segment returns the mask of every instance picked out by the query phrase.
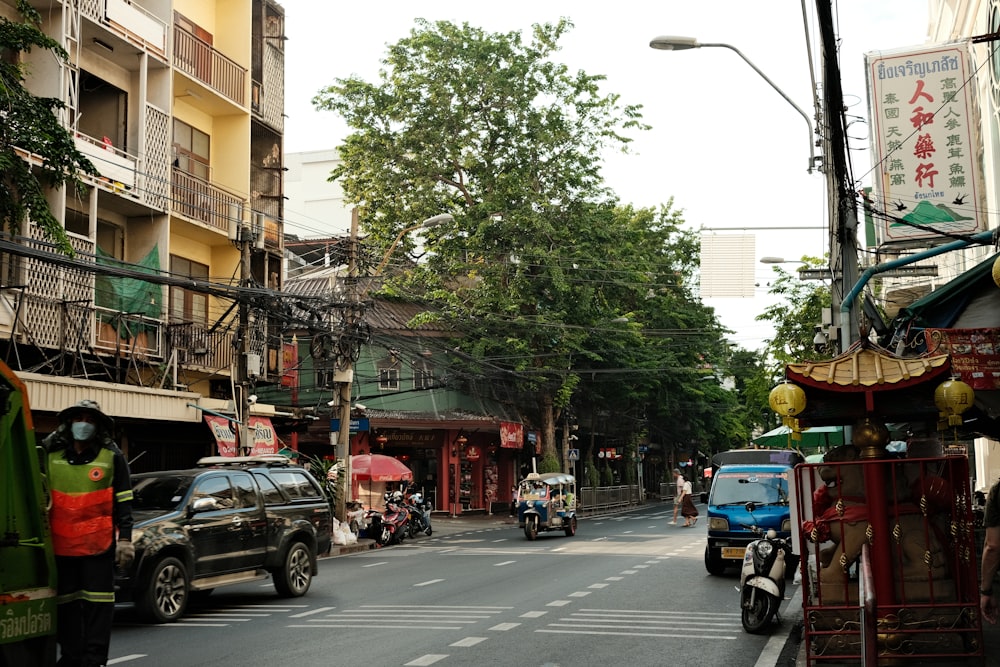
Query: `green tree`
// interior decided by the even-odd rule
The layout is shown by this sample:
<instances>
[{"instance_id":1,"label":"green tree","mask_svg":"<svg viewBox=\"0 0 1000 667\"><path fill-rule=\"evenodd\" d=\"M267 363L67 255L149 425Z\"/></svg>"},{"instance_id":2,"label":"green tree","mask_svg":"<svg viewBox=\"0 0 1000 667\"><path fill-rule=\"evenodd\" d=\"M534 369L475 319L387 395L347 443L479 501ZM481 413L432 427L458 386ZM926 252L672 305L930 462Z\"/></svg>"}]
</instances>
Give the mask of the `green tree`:
<instances>
[{"instance_id":1,"label":"green tree","mask_svg":"<svg viewBox=\"0 0 1000 667\"><path fill-rule=\"evenodd\" d=\"M76 148L72 135L60 122L59 113L65 106L59 99L32 96L25 85L31 71L23 56L35 49L47 50L65 62L67 54L60 44L42 33L40 14L25 0L17 0L17 10L23 21L13 21L0 16L0 108L3 121L0 125L0 222L5 232L18 236L29 218L40 226L45 236L67 254L72 255L73 251L62 225L52 214L45 194L46 188L70 186L83 193L86 188L77 177L78 173L97 175L95 168Z\"/></svg>"},{"instance_id":2,"label":"green tree","mask_svg":"<svg viewBox=\"0 0 1000 667\"><path fill-rule=\"evenodd\" d=\"M783 301L768 308L755 319L771 322L775 329L774 338L766 341L768 356L779 370L789 363L807 360L816 360L830 357L833 348L830 343L818 350L814 347L815 327L822 324L822 309L831 307L831 294L828 286L820 281L804 281L779 266L774 266L773 270L776 275L769 290L769 294L780 295ZM802 257L806 267L816 268L825 265L825 261L814 257Z\"/></svg>"},{"instance_id":3,"label":"green tree","mask_svg":"<svg viewBox=\"0 0 1000 667\"><path fill-rule=\"evenodd\" d=\"M589 356L589 328L623 317L619 306L608 298L604 288L627 280L604 267L638 275L643 265L627 254L632 238L600 176L600 154L608 146L628 149L628 131L643 128L639 107L619 104L619 96L600 92L601 77L572 71L550 59L571 23L564 19L555 24L535 25L527 44L519 33L491 34L470 26L419 20L410 36L391 46L377 85L354 78L340 79L314 99L318 108L338 111L354 130L341 149L342 166L335 172L349 198L357 203L370 241L389 243L404 226L443 211L453 212L456 222L428 231L431 256L400 289L436 303L436 312L466 334L460 354L499 375L485 378L490 384L505 378L510 396L542 430L543 457L556 457L555 426L580 382L576 362Z\"/></svg>"}]
</instances>

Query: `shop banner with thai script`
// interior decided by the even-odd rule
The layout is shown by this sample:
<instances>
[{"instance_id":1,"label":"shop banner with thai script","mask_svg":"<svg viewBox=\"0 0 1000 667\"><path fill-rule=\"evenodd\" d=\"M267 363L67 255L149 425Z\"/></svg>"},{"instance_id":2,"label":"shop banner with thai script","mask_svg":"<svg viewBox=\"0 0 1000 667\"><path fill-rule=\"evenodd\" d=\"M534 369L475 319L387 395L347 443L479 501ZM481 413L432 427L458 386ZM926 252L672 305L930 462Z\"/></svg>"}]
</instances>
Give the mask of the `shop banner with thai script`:
<instances>
[{"instance_id":1,"label":"shop banner with thai script","mask_svg":"<svg viewBox=\"0 0 1000 667\"><path fill-rule=\"evenodd\" d=\"M983 231L987 225L976 87L968 42L869 53L865 55L872 123L872 139L875 195L869 203L883 243L904 243L911 246L935 245L953 240L940 233L961 234Z\"/></svg>"},{"instance_id":2,"label":"shop banner with thai script","mask_svg":"<svg viewBox=\"0 0 1000 667\"><path fill-rule=\"evenodd\" d=\"M231 420L221 417L208 415L204 415L205 420L217 442L218 452L218 456L236 456L237 448L237 437L231 426Z\"/></svg>"},{"instance_id":3,"label":"shop banner with thai script","mask_svg":"<svg viewBox=\"0 0 1000 667\"><path fill-rule=\"evenodd\" d=\"M252 445L249 455L259 455L276 454L278 451L278 441L272 423L268 417L251 416L249 419L249 434L252 440Z\"/></svg>"},{"instance_id":4,"label":"shop banner with thai script","mask_svg":"<svg viewBox=\"0 0 1000 667\"><path fill-rule=\"evenodd\" d=\"M523 445L523 425L518 423L500 421L500 448L522 449Z\"/></svg>"},{"instance_id":5,"label":"shop banner with thai script","mask_svg":"<svg viewBox=\"0 0 1000 667\"><path fill-rule=\"evenodd\" d=\"M1000 390L1000 328L954 329L937 329L929 328L924 331L928 351L936 354L947 353L951 355L952 371L974 390Z\"/></svg>"}]
</instances>

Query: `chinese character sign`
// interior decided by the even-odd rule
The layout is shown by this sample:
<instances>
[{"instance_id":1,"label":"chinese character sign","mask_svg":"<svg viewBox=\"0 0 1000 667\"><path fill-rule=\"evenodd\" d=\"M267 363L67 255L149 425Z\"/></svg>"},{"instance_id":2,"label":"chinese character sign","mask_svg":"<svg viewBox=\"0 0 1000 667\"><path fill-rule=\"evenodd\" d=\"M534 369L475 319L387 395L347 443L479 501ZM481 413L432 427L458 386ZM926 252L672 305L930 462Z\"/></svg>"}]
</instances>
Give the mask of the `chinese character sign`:
<instances>
[{"instance_id":1,"label":"chinese character sign","mask_svg":"<svg viewBox=\"0 0 1000 667\"><path fill-rule=\"evenodd\" d=\"M986 229L985 202L981 163L982 150L975 90L976 85L967 44L949 44L902 51L867 53L866 62L872 122L874 207L881 243L908 242L912 245L930 245L952 241L939 233L975 233Z\"/></svg>"}]
</instances>

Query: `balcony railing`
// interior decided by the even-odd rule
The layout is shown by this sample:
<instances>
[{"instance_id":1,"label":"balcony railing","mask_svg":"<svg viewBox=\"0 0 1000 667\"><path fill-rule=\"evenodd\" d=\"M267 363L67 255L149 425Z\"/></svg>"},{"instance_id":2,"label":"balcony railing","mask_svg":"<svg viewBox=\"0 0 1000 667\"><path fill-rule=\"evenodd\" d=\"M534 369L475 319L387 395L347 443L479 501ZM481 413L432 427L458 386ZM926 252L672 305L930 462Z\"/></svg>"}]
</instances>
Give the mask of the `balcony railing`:
<instances>
[{"instance_id":1,"label":"balcony railing","mask_svg":"<svg viewBox=\"0 0 1000 667\"><path fill-rule=\"evenodd\" d=\"M174 30L174 66L204 83L214 90L241 106L246 106L246 84L247 70L222 54L193 34L175 25Z\"/></svg>"},{"instance_id":2,"label":"balcony railing","mask_svg":"<svg viewBox=\"0 0 1000 667\"><path fill-rule=\"evenodd\" d=\"M175 167L172 171L172 202L174 212L205 223L228 233L230 220L243 220L244 201L240 197L197 178Z\"/></svg>"},{"instance_id":3,"label":"balcony railing","mask_svg":"<svg viewBox=\"0 0 1000 667\"><path fill-rule=\"evenodd\" d=\"M215 372L228 373L232 367L234 360L233 335L232 331L210 331L205 324L187 322L167 325L167 343L170 350L176 350L178 363Z\"/></svg>"},{"instance_id":4,"label":"balcony railing","mask_svg":"<svg viewBox=\"0 0 1000 667\"><path fill-rule=\"evenodd\" d=\"M163 351L164 323L160 320L153 319L139 315L133 315L98 307L95 310L96 325L94 346L95 350L159 360L163 360Z\"/></svg>"}]
</instances>

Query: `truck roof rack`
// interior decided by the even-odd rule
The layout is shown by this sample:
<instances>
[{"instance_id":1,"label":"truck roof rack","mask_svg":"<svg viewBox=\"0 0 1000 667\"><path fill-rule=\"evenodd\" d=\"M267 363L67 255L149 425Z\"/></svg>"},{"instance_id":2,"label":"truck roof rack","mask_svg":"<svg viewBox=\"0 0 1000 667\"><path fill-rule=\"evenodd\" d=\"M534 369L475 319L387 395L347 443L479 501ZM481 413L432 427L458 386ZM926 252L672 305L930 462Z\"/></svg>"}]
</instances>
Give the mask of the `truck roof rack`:
<instances>
[{"instance_id":1,"label":"truck roof rack","mask_svg":"<svg viewBox=\"0 0 1000 667\"><path fill-rule=\"evenodd\" d=\"M288 457L276 454L268 454L264 455L244 456L215 456L203 457L197 461L197 467L224 466L241 467L257 465L278 466L288 466L292 463Z\"/></svg>"}]
</instances>

